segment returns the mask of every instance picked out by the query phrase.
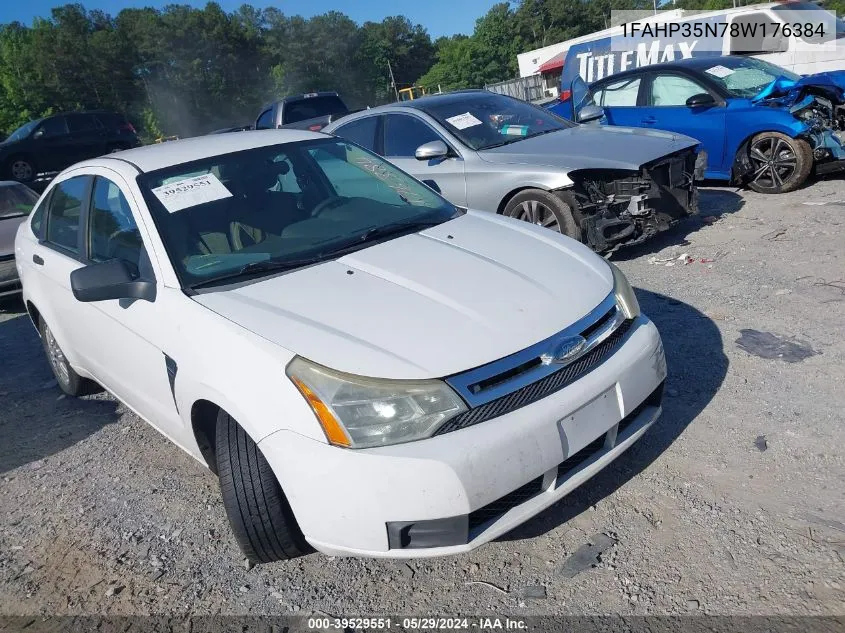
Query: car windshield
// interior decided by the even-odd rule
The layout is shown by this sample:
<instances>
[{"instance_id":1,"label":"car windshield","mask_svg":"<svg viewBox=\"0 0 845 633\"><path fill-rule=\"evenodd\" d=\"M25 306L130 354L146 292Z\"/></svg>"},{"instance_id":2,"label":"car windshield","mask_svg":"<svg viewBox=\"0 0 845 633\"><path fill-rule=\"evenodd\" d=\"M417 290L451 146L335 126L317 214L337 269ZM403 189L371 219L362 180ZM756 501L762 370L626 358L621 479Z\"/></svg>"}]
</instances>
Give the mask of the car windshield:
<instances>
[{"instance_id":1,"label":"car windshield","mask_svg":"<svg viewBox=\"0 0 845 633\"><path fill-rule=\"evenodd\" d=\"M420 230L453 218L461 212L430 189L377 156L341 139L328 138L257 148L180 165L138 176L138 181L174 267L184 287L209 286L226 279L303 266L335 258L374 242Z\"/></svg>"},{"instance_id":2,"label":"car windshield","mask_svg":"<svg viewBox=\"0 0 845 633\"><path fill-rule=\"evenodd\" d=\"M701 69L707 74L710 79L722 85L731 96L742 98L750 98L754 97L775 80L781 77L794 81L800 79L799 75L771 63L756 58L738 57L722 57L716 62Z\"/></svg>"},{"instance_id":3,"label":"car windshield","mask_svg":"<svg viewBox=\"0 0 845 633\"><path fill-rule=\"evenodd\" d=\"M24 185L17 183L10 184L0 184L0 218L5 218L18 217L28 215L38 200L38 195L33 191Z\"/></svg>"},{"instance_id":4,"label":"car windshield","mask_svg":"<svg viewBox=\"0 0 845 633\"><path fill-rule=\"evenodd\" d=\"M454 97L436 100L421 109L426 112L465 144L475 150L483 150L523 140L535 136L571 127L575 124L560 118L541 108L517 99L490 92L467 93L464 97Z\"/></svg>"},{"instance_id":5,"label":"car windshield","mask_svg":"<svg viewBox=\"0 0 845 633\"><path fill-rule=\"evenodd\" d=\"M838 18L834 12L826 10L818 5L811 2L789 2L789 3L773 6L772 10L783 19L786 24L811 24L817 27L811 31L817 36L822 29L826 32L831 28L835 27L836 40L845 38L845 20ZM814 41L812 37L802 39Z\"/></svg>"},{"instance_id":6,"label":"car windshield","mask_svg":"<svg viewBox=\"0 0 845 633\"><path fill-rule=\"evenodd\" d=\"M18 141L28 136L39 122L38 120L27 123L17 129L9 135L9 137L5 140L10 141Z\"/></svg>"}]
</instances>

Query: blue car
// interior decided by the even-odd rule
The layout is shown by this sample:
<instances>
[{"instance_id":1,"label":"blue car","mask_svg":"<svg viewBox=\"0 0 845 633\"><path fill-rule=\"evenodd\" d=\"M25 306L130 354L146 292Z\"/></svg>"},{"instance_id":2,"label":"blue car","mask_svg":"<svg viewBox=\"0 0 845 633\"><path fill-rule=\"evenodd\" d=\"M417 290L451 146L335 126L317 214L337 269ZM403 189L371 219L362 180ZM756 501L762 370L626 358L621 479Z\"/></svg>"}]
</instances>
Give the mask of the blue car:
<instances>
[{"instance_id":1,"label":"blue car","mask_svg":"<svg viewBox=\"0 0 845 633\"><path fill-rule=\"evenodd\" d=\"M834 71L803 77L760 59L737 56L715 57L711 56L653 65L615 74L587 86L579 76L571 85L571 99L550 109L563 116L581 121L602 118L609 125L652 128L673 131L698 139L707 155L705 178L744 184L761 193L791 192L801 186L813 170L819 173L845 168L845 71Z\"/></svg>"}]
</instances>

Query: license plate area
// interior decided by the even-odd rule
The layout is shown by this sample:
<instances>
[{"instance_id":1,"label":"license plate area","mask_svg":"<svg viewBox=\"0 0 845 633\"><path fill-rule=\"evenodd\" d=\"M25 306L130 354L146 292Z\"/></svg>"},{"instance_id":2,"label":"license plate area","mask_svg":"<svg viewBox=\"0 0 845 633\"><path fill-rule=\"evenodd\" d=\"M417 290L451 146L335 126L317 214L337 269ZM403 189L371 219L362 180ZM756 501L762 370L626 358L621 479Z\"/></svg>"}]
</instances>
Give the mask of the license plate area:
<instances>
[{"instance_id":1,"label":"license plate area","mask_svg":"<svg viewBox=\"0 0 845 633\"><path fill-rule=\"evenodd\" d=\"M557 422L565 457L571 456L604 434L611 428L619 422L622 417L616 385L610 388L576 411Z\"/></svg>"}]
</instances>

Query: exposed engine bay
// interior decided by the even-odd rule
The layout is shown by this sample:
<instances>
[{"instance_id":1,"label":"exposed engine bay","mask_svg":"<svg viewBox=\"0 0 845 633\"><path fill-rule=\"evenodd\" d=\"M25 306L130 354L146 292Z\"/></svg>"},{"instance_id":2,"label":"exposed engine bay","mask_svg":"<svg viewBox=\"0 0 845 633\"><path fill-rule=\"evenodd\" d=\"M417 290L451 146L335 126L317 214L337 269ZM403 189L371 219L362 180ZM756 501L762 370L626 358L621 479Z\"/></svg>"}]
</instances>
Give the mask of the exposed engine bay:
<instances>
[{"instance_id":1,"label":"exposed engine bay","mask_svg":"<svg viewBox=\"0 0 845 633\"><path fill-rule=\"evenodd\" d=\"M688 148L643 165L638 172L624 170L592 169L578 170L570 173L575 185L568 192L574 196L577 206L573 212L587 244L597 252L610 252L623 245L637 244L670 227L683 218L697 213L697 190L694 183L704 175L706 154L696 152L695 148Z\"/></svg>"},{"instance_id":2,"label":"exposed engine bay","mask_svg":"<svg viewBox=\"0 0 845 633\"><path fill-rule=\"evenodd\" d=\"M808 135L817 165L817 170L825 171L823 165L829 161L837 161L845 159L845 104L841 101L834 100L833 94L809 86L805 95L789 109L791 113L809 126ZM814 94L822 91L828 94ZM841 166L833 164L836 168Z\"/></svg>"}]
</instances>

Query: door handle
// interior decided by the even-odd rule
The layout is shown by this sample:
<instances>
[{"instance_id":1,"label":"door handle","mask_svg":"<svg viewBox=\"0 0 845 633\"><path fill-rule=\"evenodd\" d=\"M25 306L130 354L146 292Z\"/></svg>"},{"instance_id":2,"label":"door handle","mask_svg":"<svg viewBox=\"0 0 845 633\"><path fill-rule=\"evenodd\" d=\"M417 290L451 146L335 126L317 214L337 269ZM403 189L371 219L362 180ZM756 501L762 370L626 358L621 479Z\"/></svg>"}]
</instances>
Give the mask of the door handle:
<instances>
[{"instance_id":1,"label":"door handle","mask_svg":"<svg viewBox=\"0 0 845 633\"><path fill-rule=\"evenodd\" d=\"M651 124L656 123L656 118L652 116L647 116L642 119L641 123L647 124Z\"/></svg>"},{"instance_id":2,"label":"door handle","mask_svg":"<svg viewBox=\"0 0 845 633\"><path fill-rule=\"evenodd\" d=\"M40 266L45 264L43 258L36 254L33 254L32 259L35 264Z\"/></svg>"}]
</instances>

